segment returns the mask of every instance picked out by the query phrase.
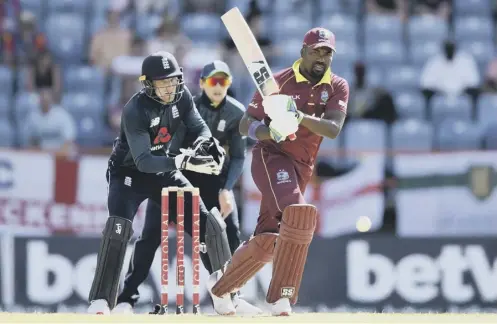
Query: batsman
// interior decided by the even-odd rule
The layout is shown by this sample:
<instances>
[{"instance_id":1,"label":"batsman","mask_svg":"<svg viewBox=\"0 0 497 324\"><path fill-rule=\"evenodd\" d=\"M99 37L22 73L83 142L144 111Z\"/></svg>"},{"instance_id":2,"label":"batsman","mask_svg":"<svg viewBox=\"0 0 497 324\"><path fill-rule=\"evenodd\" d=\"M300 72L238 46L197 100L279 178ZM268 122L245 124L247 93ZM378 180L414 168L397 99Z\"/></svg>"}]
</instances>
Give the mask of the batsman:
<instances>
[{"instance_id":1,"label":"batsman","mask_svg":"<svg viewBox=\"0 0 497 324\"><path fill-rule=\"evenodd\" d=\"M335 35L325 28L313 28L306 33L300 53L300 58L290 67L275 74L275 78L280 88L279 93L264 98L257 92L240 123L240 132L257 141L252 151L253 155L251 169L254 181L262 195L257 226L251 238L237 249L227 267L209 277L208 286L214 297L214 306L217 312L221 314L232 308L230 294L238 290L266 264L273 261L272 279L267 294L266 300L271 306L272 316L283 316L291 314L291 306L297 302L299 290L309 247L313 238L317 220L317 210L315 206L306 203L303 195L313 172L316 157L323 137L334 139L339 135L346 117L349 88L347 81L331 72L331 63L335 50ZM295 133L297 138L291 141L286 138Z\"/></svg>"}]
</instances>

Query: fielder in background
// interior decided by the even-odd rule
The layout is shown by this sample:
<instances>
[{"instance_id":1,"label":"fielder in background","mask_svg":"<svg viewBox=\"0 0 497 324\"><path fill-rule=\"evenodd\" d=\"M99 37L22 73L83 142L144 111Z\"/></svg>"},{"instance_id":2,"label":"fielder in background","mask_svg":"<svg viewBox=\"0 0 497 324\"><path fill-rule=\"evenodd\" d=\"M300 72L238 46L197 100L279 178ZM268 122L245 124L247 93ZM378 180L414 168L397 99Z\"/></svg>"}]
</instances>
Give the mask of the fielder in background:
<instances>
[{"instance_id":1,"label":"fielder in background","mask_svg":"<svg viewBox=\"0 0 497 324\"><path fill-rule=\"evenodd\" d=\"M219 174L224 160L225 150L215 142L208 127L198 112L190 92L184 84L183 73L174 56L167 52L158 52L145 58L142 64L142 75L140 79L144 88L132 97L123 109L120 133L114 144L107 173L108 187L108 203L109 217L105 226L98 256L97 265L89 297L90 304L88 312L94 314L109 314L116 304L119 281L127 245L132 233L132 222L139 206L146 199L161 204L161 191L163 187L192 187L190 183L179 170L188 170L200 173ZM219 270L230 258L231 254L223 220L219 212L209 212L202 201L200 204L200 241L204 243L214 270ZM182 122L196 139L192 149L183 151L173 158L166 155L172 137ZM185 217L185 231L192 235L192 217ZM171 216L170 221L177 221Z\"/></svg>"},{"instance_id":2,"label":"fielder in background","mask_svg":"<svg viewBox=\"0 0 497 324\"><path fill-rule=\"evenodd\" d=\"M291 314L291 305L296 303L309 247L315 230L317 219L316 207L306 203L303 194L312 174L317 153L323 137L335 139L339 135L346 116L349 88L347 81L331 72L330 66L335 50L335 36L331 31L321 28L313 28L305 35L299 59L291 67L277 73L275 77L280 87L280 93L263 98L256 93L240 124L240 132L257 141L253 149L253 157L251 169L254 181L262 195L258 222L252 237L236 251L224 272L218 271L209 277L208 284L214 297L214 307L219 314L231 313L233 306L229 294L238 290L266 264L273 261L272 279L268 291L266 301L271 305L271 314L277 316ZM285 139L294 132L298 136L293 142Z\"/></svg>"},{"instance_id":3,"label":"fielder in background","mask_svg":"<svg viewBox=\"0 0 497 324\"><path fill-rule=\"evenodd\" d=\"M226 146L229 153L226 158L220 175L212 175L186 170L182 172L194 187L199 188L201 197L207 209L217 208L224 217L231 254L240 246L239 216L232 190L242 173L246 154L246 137L241 135L239 131L239 125L245 111L244 106L239 102L227 94L232 81L232 76L228 65L221 61L215 61L203 67L200 82L201 94L194 99L195 105L214 136L222 146ZM149 199L147 206L144 228L141 235L135 243L134 250L127 274L125 279L123 292L118 296L118 304L114 310L130 314L139 297L138 287L147 277L152 264L155 253L160 244L160 229L161 212L160 205ZM180 154L180 148L189 148L196 139L196 134L189 129L182 123L172 138L169 152L174 155ZM237 314L259 314L261 310L249 304L237 294L233 294L232 298ZM208 253L201 253L202 262L209 273L213 272ZM191 213L191 209L185 208L185 214ZM171 210L176 210L174 205Z\"/></svg>"}]
</instances>

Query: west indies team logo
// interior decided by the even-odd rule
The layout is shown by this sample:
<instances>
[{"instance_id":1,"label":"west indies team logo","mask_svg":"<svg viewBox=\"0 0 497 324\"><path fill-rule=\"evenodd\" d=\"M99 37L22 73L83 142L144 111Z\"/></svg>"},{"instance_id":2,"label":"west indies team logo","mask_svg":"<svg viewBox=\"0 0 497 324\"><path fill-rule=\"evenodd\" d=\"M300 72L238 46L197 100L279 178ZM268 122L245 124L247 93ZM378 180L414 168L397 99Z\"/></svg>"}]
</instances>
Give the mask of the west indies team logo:
<instances>
[{"instance_id":1,"label":"west indies team logo","mask_svg":"<svg viewBox=\"0 0 497 324\"><path fill-rule=\"evenodd\" d=\"M323 90L321 93L321 101L322 103L326 103L327 102L329 98L329 94L327 90Z\"/></svg>"}]
</instances>

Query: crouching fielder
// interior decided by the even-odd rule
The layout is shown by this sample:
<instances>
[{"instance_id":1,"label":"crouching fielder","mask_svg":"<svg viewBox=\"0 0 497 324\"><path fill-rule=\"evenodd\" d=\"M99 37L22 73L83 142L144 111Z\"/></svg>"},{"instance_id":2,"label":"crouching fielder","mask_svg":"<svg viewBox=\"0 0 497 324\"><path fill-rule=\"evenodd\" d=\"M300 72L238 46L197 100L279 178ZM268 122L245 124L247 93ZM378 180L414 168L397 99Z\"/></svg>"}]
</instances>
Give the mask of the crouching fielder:
<instances>
[{"instance_id":1,"label":"crouching fielder","mask_svg":"<svg viewBox=\"0 0 497 324\"><path fill-rule=\"evenodd\" d=\"M230 262L219 280L220 272L210 275L208 284L214 297L214 306L218 313L225 314L232 310L230 293L238 290L267 263L273 261L273 273L266 300L271 306L271 313L276 316L291 314L291 305L296 303L308 251L316 226L317 211L315 206L306 203L303 194L312 174L317 153L323 137L336 138L340 132L345 119L349 90L347 81L340 77L331 73L330 65L335 49L335 36L328 30L321 28L315 28L306 33L301 51L301 58L294 63L292 67L279 72L275 77L281 89L279 94L263 98L256 92L240 124L240 132L256 140L257 144L253 147L253 156L251 169L254 181L262 195L260 211L256 228L251 239L243 244L234 254ZM298 136L294 141L286 140L287 136L294 133Z\"/></svg>"}]
</instances>

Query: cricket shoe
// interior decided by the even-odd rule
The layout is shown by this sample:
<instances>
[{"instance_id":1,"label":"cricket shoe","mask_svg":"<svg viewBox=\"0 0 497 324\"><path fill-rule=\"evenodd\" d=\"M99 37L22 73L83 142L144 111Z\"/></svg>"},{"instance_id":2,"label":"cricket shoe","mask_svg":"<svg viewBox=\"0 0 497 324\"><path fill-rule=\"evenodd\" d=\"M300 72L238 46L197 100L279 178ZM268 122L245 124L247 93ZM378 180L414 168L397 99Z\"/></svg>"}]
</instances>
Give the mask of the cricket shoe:
<instances>
[{"instance_id":1,"label":"cricket shoe","mask_svg":"<svg viewBox=\"0 0 497 324\"><path fill-rule=\"evenodd\" d=\"M251 316L254 315L259 315L263 313L263 311L259 308L251 304L247 301L242 298L238 293L234 293L232 296L232 300L236 310L236 314L239 315Z\"/></svg>"},{"instance_id":2,"label":"cricket shoe","mask_svg":"<svg viewBox=\"0 0 497 324\"><path fill-rule=\"evenodd\" d=\"M103 299L99 299L91 301L90 305L87 311L90 314L105 315L109 315L110 313L110 309L107 301Z\"/></svg>"},{"instance_id":3,"label":"cricket shoe","mask_svg":"<svg viewBox=\"0 0 497 324\"><path fill-rule=\"evenodd\" d=\"M124 302L120 302L122 303L118 303L112 310L111 313L114 314L119 314L123 315L128 314L133 314L133 307L130 303Z\"/></svg>"},{"instance_id":4,"label":"cricket shoe","mask_svg":"<svg viewBox=\"0 0 497 324\"><path fill-rule=\"evenodd\" d=\"M292 312L292 309L290 304L290 300L287 298L282 298L277 301L271 305L271 312L272 316L290 316Z\"/></svg>"},{"instance_id":5,"label":"cricket shoe","mask_svg":"<svg viewBox=\"0 0 497 324\"><path fill-rule=\"evenodd\" d=\"M222 274L221 270L212 273L209 277L207 281L207 289L211 297L213 302L214 310L220 315L236 315L236 309L229 293L222 297L217 296L212 293L212 289L218 280L221 278Z\"/></svg>"}]
</instances>

